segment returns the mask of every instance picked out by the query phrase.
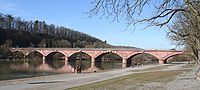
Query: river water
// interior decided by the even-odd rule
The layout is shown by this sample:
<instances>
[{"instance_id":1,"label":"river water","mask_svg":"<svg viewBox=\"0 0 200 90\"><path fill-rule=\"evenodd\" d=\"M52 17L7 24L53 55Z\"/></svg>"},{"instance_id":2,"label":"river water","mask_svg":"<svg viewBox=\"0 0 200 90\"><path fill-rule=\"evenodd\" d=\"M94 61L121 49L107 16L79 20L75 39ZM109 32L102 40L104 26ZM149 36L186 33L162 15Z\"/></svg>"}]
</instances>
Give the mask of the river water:
<instances>
[{"instance_id":1,"label":"river water","mask_svg":"<svg viewBox=\"0 0 200 90\"><path fill-rule=\"evenodd\" d=\"M45 60L45 63L44 63L41 58L40 60L25 60L27 61L21 60L0 60L0 80L6 80L22 78L33 77L48 75L58 74L65 73L74 73L75 71L75 62L73 61L66 62L63 60ZM95 69L100 71L102 70L106 70L122 68L122 63L120 62L105 62L103 61L99 63L97 61L96 63L92 65L92 64L90 61L86 60L84 62L84 59L81 63L81 69L83 73L88 72L93 72L91 68L95 68Z\"/></svg>"}]
</instances>

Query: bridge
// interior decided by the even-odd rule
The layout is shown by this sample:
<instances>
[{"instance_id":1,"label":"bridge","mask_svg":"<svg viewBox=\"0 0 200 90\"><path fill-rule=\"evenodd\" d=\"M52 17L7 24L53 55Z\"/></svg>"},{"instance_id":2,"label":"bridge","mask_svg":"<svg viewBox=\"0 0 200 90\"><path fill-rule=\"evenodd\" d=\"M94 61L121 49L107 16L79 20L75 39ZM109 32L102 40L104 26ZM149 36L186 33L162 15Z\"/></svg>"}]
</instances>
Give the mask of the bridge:
<instances>
[{"instance_id":1,"label":"bridge","mask_svg":"<svg viewBox=\"0 0 200 90\"><path fill-rule=\"evenodd\" d=\"M103 55L107 53L110 53L115 54L121 57L122 58L122 62L124 66L122 67L125 67L127 63L127 60L131 60L129 59L139 54L145 54L143 53L149 54L154 56L158 59L160 64L164 64L168 58L169 58L175 55L185 54L186 53L185 51L169 50L138 50L134 49L114 48L11 48L10 50L14 53L19 52L23 54L25 56L29 55L32 52L37 52L41 54L43 58L44 63L45 61L45 59L49 57L52 57L56 53L60 53L64 55L64 59L67 63L68 61L70 56L71 56L78 53L84 53L91 57L91 63L96 63L95 62L97 57ZM93 66L92 64L90 65Z\"/></svg>"}]
</instances>

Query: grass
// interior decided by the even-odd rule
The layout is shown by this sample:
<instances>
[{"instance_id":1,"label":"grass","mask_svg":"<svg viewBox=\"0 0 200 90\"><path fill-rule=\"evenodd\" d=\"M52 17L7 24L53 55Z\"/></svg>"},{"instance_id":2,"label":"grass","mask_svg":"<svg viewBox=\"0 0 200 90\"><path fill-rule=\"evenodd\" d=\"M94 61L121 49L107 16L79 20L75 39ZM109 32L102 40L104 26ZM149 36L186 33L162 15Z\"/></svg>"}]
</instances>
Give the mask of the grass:
<instances>
[{"instance_id":1,"label":"grass","mask_svg":"<svg viewBox=\"0 0 200 90\"><path fill-rule=\"evenodd\" d=\"M129 70L134 72L147 71L156 71L164 69L168 67L169 66L173 66L171 65L165 65L161 66L153 67L149 68L140 70Z\"/></svg>"},{"instance_id":2,"label":"grass","mask_svg":"<svg viewBox=\"0 0 200 90\"><path fill-rule=\"evenodd\" d=\"M192 64L187 64L182 67L184 68L192 68L196 65Z\"/></svg>"},{"instance_id":3,"label":"grass","mask_svg":"<svg viewBox=\"0 0 200 90\"><path fill-rule=\"evenodd\" d=\"M140 87L144 86L149 83L153 82L166 83L173 80L176 76L183 73L184 72L186 71L182 70L176 70L174 71L160 71L150 72L140 73L132 74L121 77L108 80L107 80L100 82L89 84L77 87L75 87L67 89L68 90L134 90L139 88Z\"/></svg>"},{"instance_id":4,"label":"grass","mask_svg":"<svg viewBox=\"0 0 200 90\"><path fill-rule=\"evenodd\" d=\"M160 66L154 67L142 70L134 70L134 72L146 71L150 71L148 72L146 72L136 73L124 76L112 79L99 82L89 84L76 87L66 89L69 90L139 90L137 89L143 90L147 90L145 89L152 90L161 90L166 89L165 85L169 82L175 79L177 75L183 74L183 73L191 71L192 67L194 67L194 65L192 64L187 64L183 66L181 70L165 71L158 71L167 68L168 66L172 66L174 65L170 65Z\"/></svg>"}]
</instances>

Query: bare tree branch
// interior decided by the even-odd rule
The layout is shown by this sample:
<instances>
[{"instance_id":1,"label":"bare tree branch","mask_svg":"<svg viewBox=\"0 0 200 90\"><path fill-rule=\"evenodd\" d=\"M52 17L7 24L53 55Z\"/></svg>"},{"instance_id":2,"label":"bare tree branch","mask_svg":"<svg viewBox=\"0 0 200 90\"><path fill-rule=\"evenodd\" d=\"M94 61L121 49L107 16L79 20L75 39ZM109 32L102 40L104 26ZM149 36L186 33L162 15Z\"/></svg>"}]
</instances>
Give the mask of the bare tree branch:
<instances>
[{"instance_id":1,"label":"bare tree branch","mask_svg":"<svg viewBox=\"0 0 200 90\"><path fill-rule=\"evenodd\" d=\"M144 23L153 24L147 26L159 26L161 27L168 24L177 13L183 12L191 14L197 17L198 18L200 22L200 9L196 7L196 6L200 4L200 1L196 0L153 0L94 0L92 3L93 8L91 8L87 14L91 17L98 15L100 15L100 18L106 17L107 19L111 19L112 22L117 21L125 20L127 24L127 26L134 25L132 26L137 26L136 24ZM148 8L152 8L156 9L157 13L154 15L153 16L149 15L149 17L143 17L143 10L147 8L148 4L150 7ZM139 16L142 16L140 19Z\"/></svg>"}]
</instances>

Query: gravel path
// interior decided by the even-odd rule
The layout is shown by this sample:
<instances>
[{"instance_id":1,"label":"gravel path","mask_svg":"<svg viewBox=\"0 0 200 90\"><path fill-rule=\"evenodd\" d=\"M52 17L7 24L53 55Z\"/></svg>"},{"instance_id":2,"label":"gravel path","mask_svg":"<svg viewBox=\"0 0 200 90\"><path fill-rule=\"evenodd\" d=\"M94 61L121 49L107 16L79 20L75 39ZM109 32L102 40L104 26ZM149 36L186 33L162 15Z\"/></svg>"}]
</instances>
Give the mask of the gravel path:
<instances>
[{"instance_id":1,"label":"gravel path","mask_svg":"<svg viewBox=\"0 0 200 90\"><path fill-rule=\"evenodd\" d=\"M197 69L198 68L193 68L191 71L183 73L183 74L176 76L177 77L173 80L169 82L152 82L146 83L146 84L142 86L137 88L137 90L200 90L200 81L196 79L195 72ZM158 71L168 71L179 70L183 70L182 66L185 64L179 64L181 65L176 65L171 67L171 66L167 68L160 70Z\"/></svg>"},{"instance_id":2,"label":"gravel path","mask_svg":"<svg viewBox=\"0 0 200 90\"><path fill-rule=\"evenodd\" d=\"M166 89L169 90L200 90L200 81L196 79L195 72L197 69L198 68L194 68L193 70L187 73L183 73L182 75L177 76L177 78L171 82L170 82L166 85Z\"/></svg>"}]
</instances>

